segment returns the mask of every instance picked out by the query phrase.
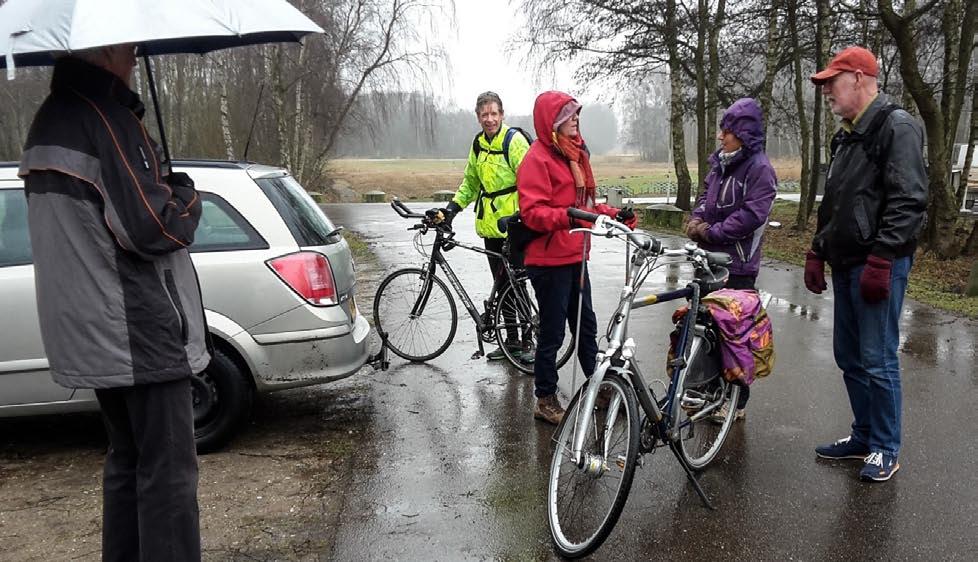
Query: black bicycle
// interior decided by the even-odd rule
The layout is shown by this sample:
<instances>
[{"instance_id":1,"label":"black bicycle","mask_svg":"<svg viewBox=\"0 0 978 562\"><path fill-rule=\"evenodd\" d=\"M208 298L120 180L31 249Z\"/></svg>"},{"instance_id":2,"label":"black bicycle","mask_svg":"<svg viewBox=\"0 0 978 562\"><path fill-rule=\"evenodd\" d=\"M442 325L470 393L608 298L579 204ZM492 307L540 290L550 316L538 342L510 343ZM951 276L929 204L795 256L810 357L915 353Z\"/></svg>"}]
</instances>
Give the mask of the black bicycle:
<instances>
[{"instance_id":1,"label":"black bicycle","mask_svg":"<svg viewBox=\"0 0 978 562\"><path fill-rule=\"evenodd\" d=\"M419 220L408 230L417 230L414 240L415 248L428 260L419 268L413 267L396 270L386 277L379 286L374 299L375 328L386 346L397 355L409 361L422 362L436 358L448 349L457 331L458 317L456 305L446 285L436 274L436 267L440 267L476 325L478 349L471 357L476 360L484 355L484 343L498 343L509 362L525 373L533 373L533 362L539 330L539 313L534 292L524 270L511 264L506 248L502 254L455 240L455 232L440 217L414 212L395 198L390 205L403 218ZM444 253L456 247L499 258L504 266L504 273L494 285L480 313L445 257ZM557 360L558 368L567 362L574 350L573 335L568 326ZM431 232L435 235L429 253L424 243L424 236Z\"/></svg>"}]
</instances>

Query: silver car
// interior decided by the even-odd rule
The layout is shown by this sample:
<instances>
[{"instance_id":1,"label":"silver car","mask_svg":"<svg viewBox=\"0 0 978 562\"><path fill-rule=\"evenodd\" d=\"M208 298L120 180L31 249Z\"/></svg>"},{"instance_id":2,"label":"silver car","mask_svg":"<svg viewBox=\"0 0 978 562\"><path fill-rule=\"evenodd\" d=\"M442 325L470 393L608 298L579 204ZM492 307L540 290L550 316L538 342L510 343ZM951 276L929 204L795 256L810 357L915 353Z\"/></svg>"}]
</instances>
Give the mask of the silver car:
<instances>
[{"instance_id":1,"label":"silver car","mask_svg":"<svg viewBox=\"0 0 978 562\"><path fill-rule=\"evenodd\" d=\"M191 253L199 275L207 323L215 351L210 367L193 379L195 427L198 449L203 452L223 446L248 417L254 394L334 381L356 373L368 359L368 322L358 311L354 298L356 275L350 248L337 229L294 178L284 169L248 163L213 161L177 161L173 169L188 173L195 181L204 206ZM98 410L93 391L67 389L52 383L39 331L31 251L27 225L27 204L16 163L0 163L0 408L0 417L20 416Z\"/></svg>"}]
</instances>

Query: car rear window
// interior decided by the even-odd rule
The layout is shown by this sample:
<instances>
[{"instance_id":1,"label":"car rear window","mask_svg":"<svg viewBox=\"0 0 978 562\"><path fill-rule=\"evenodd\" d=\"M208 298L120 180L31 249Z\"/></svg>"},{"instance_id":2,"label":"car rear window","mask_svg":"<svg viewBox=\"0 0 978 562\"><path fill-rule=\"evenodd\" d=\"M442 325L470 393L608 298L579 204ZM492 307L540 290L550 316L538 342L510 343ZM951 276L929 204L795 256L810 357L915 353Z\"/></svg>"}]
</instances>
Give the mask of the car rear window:
<instances>
[{"instance_id":1,"label":"car rear window","mask_svg":"<svg viewBox=\"0 0 978 562\"><path fill-rule=\"evenodd\" d=\"M19 265L24 265L32 263L32 250L29 235L27 201L23 189L1 189L0 194L0 267Z\"/></svg>"},{"instance_id":2,"label":"car rear window","mask_svg":"<svg viewBox=\"0 0 978 562\"><path fill-rule=\"evenodd\" d=\"M279 213L300 246L321 246L338 242L340 238L338 233L328 236L336 230L334 226L295 179L290 176L272 177L255 180Z\"/></svg>"},{"instance_id":3,"label":"car rear window","mask_svg":"<svg viewBox=\"0 0 978 562\"><path fill-rule=\"evenodd\" d=\"M194 244L190 247L190 252L206 252L237 250L268 249L268 244L252 226L234 207L221 197L207 192L199 192L202 204L202 213L195 235Z\"/></svg>"}]
</instances>

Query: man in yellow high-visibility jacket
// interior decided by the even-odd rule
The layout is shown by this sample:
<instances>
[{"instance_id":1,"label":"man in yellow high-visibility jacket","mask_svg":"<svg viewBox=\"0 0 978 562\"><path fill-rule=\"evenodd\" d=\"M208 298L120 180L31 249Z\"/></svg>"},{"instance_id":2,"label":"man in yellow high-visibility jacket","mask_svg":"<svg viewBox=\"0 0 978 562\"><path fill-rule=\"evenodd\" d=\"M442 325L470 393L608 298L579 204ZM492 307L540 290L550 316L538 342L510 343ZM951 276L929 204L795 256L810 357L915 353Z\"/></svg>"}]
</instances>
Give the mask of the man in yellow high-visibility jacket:
<instances>
[{"instance_id":1,"label":"man in yellow high-visibility jacket","mask_svg":"<svg viewBox=\"0 0 978 562\"><path fill-rule=\"evenodd\" d=\"M442 211L449 223L460 210L475 202L476 233L484 239L485 249L498 253L502 251L506 235L498 229L497 223L500 218L510 216L519 211L518 198L516 187L516 172L532 141L527 133L518 128L508 126L503 122L504 112L501 98L495 92L485 92L477 97L475 113L482 130L475 138L470 149L463 179L451 202ZM501 259L489 256L489 262L494 282L504 275ZM515 349L520 347L519 336L514 330L501 345L507 345ZM501 348L487 354L487 360L497 360L505 357Z\"/></svg>"}]
</instances>

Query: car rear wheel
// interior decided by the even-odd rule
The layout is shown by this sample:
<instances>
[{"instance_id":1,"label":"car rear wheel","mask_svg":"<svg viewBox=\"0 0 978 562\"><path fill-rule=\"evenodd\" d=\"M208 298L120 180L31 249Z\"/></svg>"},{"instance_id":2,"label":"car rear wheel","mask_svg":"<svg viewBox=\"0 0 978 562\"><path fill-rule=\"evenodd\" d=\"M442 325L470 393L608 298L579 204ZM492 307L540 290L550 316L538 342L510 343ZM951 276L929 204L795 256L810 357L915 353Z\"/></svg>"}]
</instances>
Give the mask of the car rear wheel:
<instances>
[{"instance_id":1,"label":"car rear wheel","mask_svg":"<svg viewBox=\"0 0 978 562\"><path fill-rule=\"evenodd\" d=\"M197 451L202 454L219 449L227 443L245 421L250 412L253 396L252 387L239 367L225 353L214 349L212 360L205 370L191 377L192 388L195 436Z\"/></svg>"}]
</instances>

